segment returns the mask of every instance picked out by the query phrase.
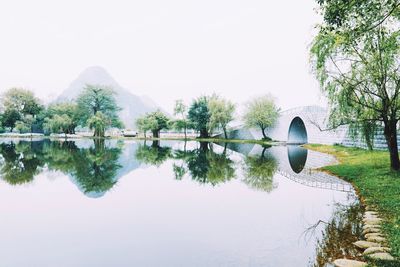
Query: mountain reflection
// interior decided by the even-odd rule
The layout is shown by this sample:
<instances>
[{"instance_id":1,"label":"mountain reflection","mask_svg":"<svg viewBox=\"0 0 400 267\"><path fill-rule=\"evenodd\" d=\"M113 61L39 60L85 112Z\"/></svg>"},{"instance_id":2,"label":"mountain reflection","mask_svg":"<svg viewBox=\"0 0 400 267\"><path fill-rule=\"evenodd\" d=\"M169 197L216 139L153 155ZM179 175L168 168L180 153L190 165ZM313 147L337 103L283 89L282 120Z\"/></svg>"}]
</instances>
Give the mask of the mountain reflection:
<instances>
[{"instance_id":1,"label":"mountain reflection","mask_svg":"<svg viewBox=\"0 0 400 267\"><path fill-rule=\"evenodd\" d=\"M68 175L71 179L84 194L90 197L99 197L103 195L115 185L119 178L137 168L142 164L159 167L169 161L172 166L172 175L177 181L186 177L201 184L208 184L214 186L235 179L240 168L240 176L243 182L252 188L269 192L276 187L273 182L273 176L277 169L277 161L265 147L260 155L243 156L229 149L224 145L202 142L179 143L171 142L161 147L159 140L151 143L126 143L114 141L94 140L87 139L74 141L52 141L48 140L36 141L22 141L4 143L0 143L0 155L1 161L0 174L3 180L12 185L17 185L32 182L35 176L44 171L58 171ZM171 172L163 175L171 176Z\"/></svg>"}]
</instances>

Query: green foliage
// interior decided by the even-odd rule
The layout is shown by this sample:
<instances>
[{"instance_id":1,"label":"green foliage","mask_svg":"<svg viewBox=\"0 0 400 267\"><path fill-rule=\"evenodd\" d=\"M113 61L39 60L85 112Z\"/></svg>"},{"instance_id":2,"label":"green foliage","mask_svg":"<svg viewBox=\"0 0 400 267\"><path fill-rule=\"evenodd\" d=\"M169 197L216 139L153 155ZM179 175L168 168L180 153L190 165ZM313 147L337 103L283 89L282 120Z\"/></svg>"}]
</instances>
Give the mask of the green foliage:
<instances>
[{"instance_id":1,"label":"green foliage","mask_svg":"<svg viewBox=\"0 0 400 267\"><path fill-rule=\"evenodd\" d=\"M209 111L211 116L210 117L210 128L212 129L216 128L220 128L223 130L225 138L228 138L227 133L227 125L234 119L235 105L231 102L227 100L216 95L215 95L210 98L208 105Z\"/></svg>"},{"instance_id":2,"label":"green foliage","mask_svg":"<svg viewBox=\"0 0 400 267\"><path fill-rule=\"evenodd\" d=\"M12 131L15 127L20 133L30 132L33 130L33 126L38 123L37 116L39 114L43 111L43 107L38 99L34 95L31 91L20 88L12 88L5 92L2 98L2 107L4 111L2 118L2 126L7 127Z\"/></svg>"},{"instance_id":3,"label":"green foliage","mask_svg":"<svg viewBox=\"0 0 400 267\"><path fill-rule=\"evenodd\" d=\"M212 148L209 143L201 142L200 144L200 148L189 151L186 151L184 159L186 163L188 172L193 180L197 181L200 183L215 185L228 181L235 177L235 162L228 157L225 152L221 153L216 153Z\"/></svg>"},{"instance_id":4,"label":"green foliage","mask_svg":"<svg viewBox=\"0 0 400 267\"><path fill-rule=\"evenodd\" d=\"M110 119L105 116L101 111L98 111L97 113L89 118L87 122L88 125L91 130L94 130L94 136L97 137L104 137L105 135L106 126L111 124Z\"/></svg>"},{"instance_id":5,"label":"green foliage","mask_svg":"<svg viewBox=\"0 0 400 267\"><path fill-rule=\"evenodd\" d=\"M194 129L200 132L200 138L207 138L209 135L209 130L210 124L209 126L211 115L209 111L208 102L209 101L208 97L204 96L202 96L195 100L194 100L189 109L188 114L188 118Z\"/></svg>"},{"instance_id":6,"label":"green foliage","mask_svg":"<svg viewBox=\"0 0 400 267\"><path fill-rule=\"evenodd\" d=\"M180 116L180 119L175 120L173 124L173 128L179 131L184 130L185 140L187 136L187 130L189 126L190 123L187 118L187 113L186 115L187 108L183 101L184 100L176 100L174 110L174 115L176 116Z\"/></svg>"},{"instance_id":7,"label":"green foliage","mask_svg":"<svg viewBox=\"0 0 400 267\"><path fill-rule=\"evenodd\" d=\"M4 161L0 169L1 178L10 184L17 185L32 182L35 176L41 172L44 166L51 170L60 171L73 177L79 186L86 194L95 196L99 193L103 193L112 188L116 181L117 172L121 167L118 163L118 159L121 153L121 148L111 148L106 147L103 140L97 139L92 147L88 148L78 148L75 143L70 141L60 142L41 141L35 142L30 142L22 141L18 143L0 144L0 154Z\"/></svg>"},{"instance_id":8,"label":"green foliage","mask_svg":"<svg viewBox=\"0 0 400 267\"><path fill-rule=\"evenodd\" d=\"M4 110L14 110L18 111L22 115L30 115L34 116L38 114L43 108L38 99L34 95L31 91L20 88L11 88L3 95L2 102Z\"/></svg>"},{"instance_id":9,"label":"green foliage","mask_svg":"<svg viewBox=\"0 0 400 267\"><path fill-rule=\"evenodd\" d=\"M150 131L150 127L148 123L148 122L145 117L140 117L136 119L135 124L137 128L138 132L143 132L144 137L146 138L146 133L149 129Z\"/></svg>"},{"instance_id":10,"label":"green foliage","mask_svg":"<svg viewBox=\"0 0 400 267\"><path fill-rule=\"evenodd\" d=\"M136 127L137 125L139 131L142 131L146 136L146 132L150 130L155 138L159 137L159 132L163 129L168 129L169 127L169 123L170 121L168 117L159 110L156 111L151 113L147 113L144 117L141 117L136 120Z\"/></svg>"},{"instance_id":11,"label":"green foliage","mask_svg":"<svg viewBox=\"0 0 400 267\"><path fill-rule=\"evenodd\" d=\"M51 104L48 108L46 112L46 116L44 119L44 128L54 133L75 134L75 129L79 122L79 117L77 105L73 103L60 103L58 104Z\"/></svg>"},{"instance_id":12,"label":"green foliage","mask_svg":"<svg viewBox=\"0 0 400 267\"><path fill-rule=\"evenodd\" d=\"M116 127L121 128L123 123L119 120L118 113L120 109L117 105L114 95L115 93L112 88L103 86L93 85L87 85L77 99L78 112L81 126L88 126L90 118L93 124L95 119L99 124L100 115L96 116L97 112L101 112L107 119L102 121L105 123L104 128L112 127ZM97 118L93 118L94 115Z\"/></svg>"},{"instance_id":13,"label":"green foliage","mask_svg":"<svg viewBox=\"0 0 400 267\"><path fill-rule=\"evenodd\" d=\"M20 120L21 120L21 115L16 109L10 108L8 109L6 109L4 113L2 115L1 122L3 127L6 127L10 129L10 132L12 132L16 125L16 122Z\"/></svg>"},{"instance_id":14,"label":"green foliage","mask_svg":"<svg viewBox=\"0 0 400 267\"><path fill-rule=\"evenodd\" d=\"M352 29L355 33L359 34L376 27L392 16L398 19L400 14L399 6L400 2L397 0L377 0L359 1L351 0L353 1L345 0L318 0L316 1L319 5L324 18L324 22L333 29L339 28L340 27Z\"/></svg>"},{"instance_id":15,"label":"green foliage","mask_svg":"<svg viewBox=\"0 0 400 267\"><path fill-rule=\"evenodd\" d=\"M376 128L383 125L391 157L391 165L393 169L399 169L400 165L397 147L397 123L400 118L400 103L399 99L400 89L399 54L400 56L399 6L400 2L391 0L381 1L374 0L362 1L328 0L318 0L325 20L319 27L319 32L312 43L311 52L311 59L314 71L320 83L322 90L328 98L331 110L330 115L330 123L332 128L345 124L349 125L354 136L361 135L366 140L371 149Z\"/></svg>"},{"instance_id":16,"label":"green foliage","mask_svg":"<svg viewBox=\"0 0 400 267\"><path fill-rule=\"evenodd\" d=\"M4 161L0 169L1 177L7 182L12 185L17 185L31 182L34 178L40 171L44 165L43 158L42 147L40 144L31 142L25 142L23 141L16 144L12 143L4 143L0 144L0 153Z\"/></svg>"},{"instance_id":17,"label":"green foliage","mask_svg":"<svg viewBox=\"0 0 400 267\"><path fill-rule=\"evenodd\" d=\"M138 161L143 163L148 164L154 165L158 167L164 162L171 156L171 148L167 147L161 147L158 142L154 141L152 145L153 146L141 145L140 145L136 151L136 152L135 156Z\"/></svg>"},{"instance_id":18,"label":"green foliage","mask_svg":"<svg viewBox=\"0 0 400 267\"><path fill-rule=\"evenodd\" d=\"M278 167L277 160L273 156L269 154L265 156L265 152L266 148L264 148L263 154L259 157L251 156L247 156L244 161L243 167L244 175L243 182L250 187L261 191L270 192L277 187L273 182L273 177Z\"/></svg>"},{"instance_id":19,"label":"green foliage","mask_svg":"<svg viewBox=\"0 0 400 267\"><path fill-rule=\"evenodd\" d=\"M250 128L254 128L256 127L261 129L264 138L267 138L265 131L268 128L272 127L276 122L278 118L279 114L279 110L276 106L273 97L270 95L264 95L266 96L255 98L247 103L245 112L243 117L246 127Z\"/></svg>"}]
</instances>

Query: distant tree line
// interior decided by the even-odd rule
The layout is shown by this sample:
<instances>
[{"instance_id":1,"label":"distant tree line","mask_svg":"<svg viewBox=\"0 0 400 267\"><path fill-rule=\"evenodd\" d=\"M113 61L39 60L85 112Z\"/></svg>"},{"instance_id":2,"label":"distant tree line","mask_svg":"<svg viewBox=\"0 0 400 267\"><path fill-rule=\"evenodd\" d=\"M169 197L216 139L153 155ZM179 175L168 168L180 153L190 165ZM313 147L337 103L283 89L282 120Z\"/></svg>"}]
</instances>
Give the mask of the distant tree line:
<instances>
[{"instance_id":1,"label":"distant tree line","mask_svg":"<svg viewBox=\"0 0 400 267\"><path fill-rule=\"evenodd\" d=\"M123 126L116 113L121 109L117 105L114 96L114 91L108 87L93 85L88 85L83 88L82 93L77 97L76 101L72 101L59 103L53 103L45 107L34 95L31 91L21 88L11 88L2 95L1 104L2 111L0 115L0 119L2 131L18 131L19 133L38 132L73 134L78 126L87 127L93 130L95 137L104 137L105 131L108 127L116 127L120 128Z\"/></svg>"},{"instance_id":2,"label":"distant tree line","mask_svg":"<svg viewBox=\"0 0 400 267\"><path fill-rule=\"evenodd\" d=\"M74 101L50 103L47 107L30 91L22 88L11 88L2 95L1 102L0 122L2 131L25 133L33 132L63 134L75 134L77 127L92 129L94 137L104 137L107 129L113 127L123 129L123 125L117 114L122 109L116 104L115 93L111 87L87 84ZM228 126L235 118L236 106L230 101L218 95L214 94L210 96L201 96L197 98L188 106L181 100L176 101L174 111L174 118L171 118L160 110L148 113L136 119L137 130L147 137L147 133L151 131L153 139L160 137L160 131L172 129L183 132L186 139L188 130L193 130L199 133L199 138L209 138L216 131L222 132L225 138L228 138ZM250 128L259 128L263 134L263 138L267 138L266 129L274 125L277 119L279 111L275 104L272 96L268 95L256 98L247 103L243 117L246 126Z\"/></svg>"},{"instance_id":3,"label":"distant tree line","mask_svg":"<svg viewBox=\"0 0 400 267\"><path fill-rule=\"evenodd\" d=\"M161 130L165 130L172 129L178 131L183 131L185 139L187 138L187 130L194 130L198 132L200 138L208 138L217 130L222 131L225 138L228 138L228 124L232 122L235 118L236 106L230 101L218 95L214 94L210 96L201 96L193 100L189 107L181 100L176 100L175 104L174 113L175 118L170 118L160 110L143 115L136 120L136 125L139 132L146 138L147 132L151 131L154 138L158 138ZM274 125L279 115L279 110L275 104L274 99L270 94L253 99L246 104L243 120L247 128L257 128L261 130L264 139L268 139L266 130Z\"/></svg>"}]
</instances>

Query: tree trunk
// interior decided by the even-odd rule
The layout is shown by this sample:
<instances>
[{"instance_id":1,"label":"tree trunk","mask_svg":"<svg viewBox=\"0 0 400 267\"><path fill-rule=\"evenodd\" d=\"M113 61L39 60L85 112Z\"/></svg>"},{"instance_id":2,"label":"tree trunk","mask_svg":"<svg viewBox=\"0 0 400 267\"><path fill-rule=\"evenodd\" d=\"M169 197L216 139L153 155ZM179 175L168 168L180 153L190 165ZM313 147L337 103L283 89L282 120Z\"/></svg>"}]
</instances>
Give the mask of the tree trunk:
<instances>
[{"instance_id":1,"label":"tree trunk","mask_svg":"<svg viewBox=\"0 0 400 267\"><path fill-rule=\"evenodd\" d=\"M268 139L267 138L265 131L265 128L261 128L262 130L262 132L264 139Z\"/></svg>"},{"instance_id":2,"label":"tree trunk","mask_svg":"<svg viewBox=\"0 0 400 267\"><path fill-rule=\"evenodd\" d=\"M207 152L209 147L209 143L207 142L200 142L200 150L203 152Z\"/></svg>"},{"instance_id":3,"label":"tree trunk","mask_svg":"<svg viewBox=\"0 0 400 267\"><path fill-rule=\"evenodd\" d=\"M153 140L152 143L151 147L152 146L154 148L159 148L160 146L160 141L158 140Z\"/></svg>"},{"instance_id":4,"label":"tree trunk","mask_svg":"<svg viewBox=\"0 0 400 267\"><path fill-rule=\"evenodd\" d=\"M184 131L184 137L186 141L187 138L187 127L185 122Z\"/></svg>"},{"instance_id":5,"label":"tree trunk","mask_svg":"<svg viewBox=\"0 0 400 267\"><path fill-rule=\"evenodd\" d=\"M159 138L159 130L154 130L152 131L153 135L153 138Z\"/></svg>"},{"instance_id":6,"label":"tree trunk","mask_svg":"<svg viewBox=\"0 0 400 267\"><path fill-rule=\"evenodd\" d=\"M384 133L389 151L390 155L390 159L391 169L397 171L399 171L400 167L400 163L398 150L397 137L397 121L388 121L390 122L385 122L384 131Z\"/></svg>"},{"instance_id":7,"label":"tree trunk","mask_svg":"<svg viewBox=\"0 0 400 267\"><path fill-rule=\"evenodd\" d=\"M225 139L229 139L228 138L227 132L225 127L223 127L223 131L224 133Z\"/></svg>"},{"instance_id":8,"label":"tree trunk","mask_svg":"<svg viewBox=\"0 0 400 267\"><path fill-rule=\"evenodd\" d=\"M200 132L200 138L208 138L209 136L207 129L201 129Z\"/></svg>"}]
</instances>

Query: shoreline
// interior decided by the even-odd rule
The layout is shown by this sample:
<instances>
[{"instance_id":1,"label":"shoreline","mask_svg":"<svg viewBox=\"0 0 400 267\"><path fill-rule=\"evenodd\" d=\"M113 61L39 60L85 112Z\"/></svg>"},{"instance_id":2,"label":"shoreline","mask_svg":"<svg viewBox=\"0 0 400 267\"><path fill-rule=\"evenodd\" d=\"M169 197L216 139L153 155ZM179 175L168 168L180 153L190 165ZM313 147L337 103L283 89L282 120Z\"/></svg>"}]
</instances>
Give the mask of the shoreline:
<instances>
[{"instance_id":1,"label":"shoreline","mask_svg":"<svg viewBox=\"0 0 400 267\"><path fill-rule=\"evenodd\" d=\"M359 199L363 209L363 218L364 239L353 243L362 253L364 259L369 264L377 264L377 266L400 266L399 262L400 246L399 242L400 236L400 209L395 207L400 207L400 198L397 193L400 192L400 174L390 171L389 156L387 151L370 151L359 148L329 145L311 144L307 144L302 147L312 150L329 154L335 156L338 162L335 164L325 166L318 169L351 183ZM388 186L394 187L393 194ZM369 251L376 251L374 255ZM337 259L341 261L346 259ZM369 232L372 228L373 232Z\"/></svg>"},{"instance_id":2,"label":"shoreline","mask_svg":"<svg viewBox=\"0 0 400 267\"><path fill-rule=\"evenodd\" d=\"M114 136L98 137L81 135L71 136L49 136L37 134L9 134L1 134L0 139L8 139L12 138L17 139L38 139L61 140L66 140L70 141L82 139L107 140L113 139L122 140L148 141L180 141L184 142L195 141L199 142L222 143L228 143L251 144L258 144L264 146L268 146L287 145L287 142L277 141L269 141L250 139L236 139L214 138L206 138L190 137L185 139L184 137L162 137L154 138L150 137L146 138L142 137L134 137Z\"/></svg>"}]
</instances>

